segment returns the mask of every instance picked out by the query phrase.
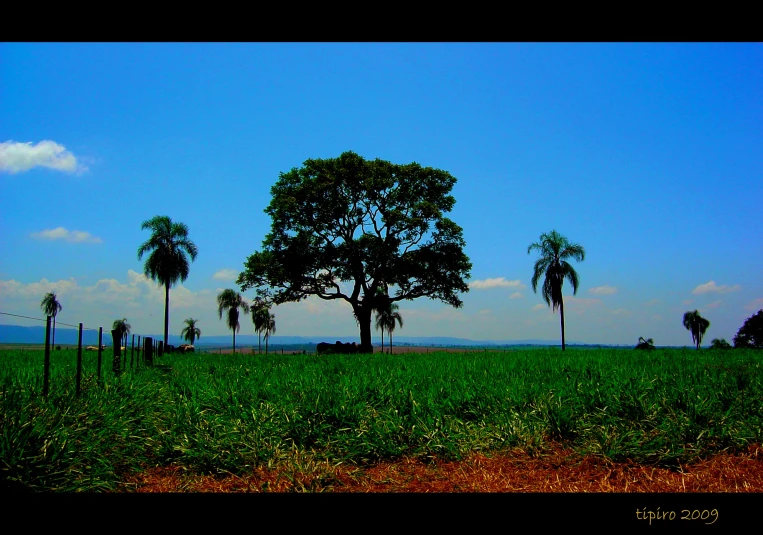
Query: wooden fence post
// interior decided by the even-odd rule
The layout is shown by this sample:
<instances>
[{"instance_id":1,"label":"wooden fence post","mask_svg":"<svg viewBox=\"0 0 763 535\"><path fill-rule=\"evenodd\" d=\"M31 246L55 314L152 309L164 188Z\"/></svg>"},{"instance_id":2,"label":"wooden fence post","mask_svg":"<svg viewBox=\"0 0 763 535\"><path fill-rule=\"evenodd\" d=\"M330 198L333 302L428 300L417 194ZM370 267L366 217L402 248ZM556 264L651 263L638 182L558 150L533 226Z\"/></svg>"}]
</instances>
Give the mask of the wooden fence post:
<instances>
[{"instance_id":1,"label":"wooden fence post","mask_svg":"<svg viewBox=\"0 0 763 535\"><path fill-rule=\"evenodd\" d=\"M153 362L153 339L150 337L144 337L144 364L148 366L152 366Z\"/></svg>"},{"instance_id":2,"label":"wooden fence post","mask_svg":"<svg viewBox=\"0 0 763 535\"><path fill-rule=\"evenodd\" d=\"M97 376L100 383L101 378L102 360L102 334L103 328L99 327L98 350L97 372Z\"/></svg>"},{"instance_id":3,"label":"wooden fence post","mask_svg":"<svg viewBox=\"0 0 763 535\"><path fill-rule=\"evenodd\" d=\"M119 375L121 370L120 363L121 365L121 346L122 334L121 330L113 330L111 331L113 343L113 352L114 352L112 364L113 371L115 375Z\"/></svg>"},{"instance_id":4,"label":"wooden fence post","mask_svg":"<svg viewBox=\"0 0 763 535\"><path fill-rule=\"evenodd\" d=\"M82 364L82 347L83 325L82 323L79 323L78 346L77 358L76 379L76 396L79 397L81 392L81 386Z\"/></svg>"},{"instance_id":5,"label":"wooden fence post","mask_svg":"<svg viewBox=\"0 0 763 535\"><path fill-rule=\"evenodd\" d=\"M130 358L130 367L132 370L134 361L133 359L135 344L135 334L133 334L132 337L131 351Z\"/></svg>"},{"instance_id":6,"label":"wooden fence post","mask_svg":"<svg viewBox=\"0 0 763 535\"><path fill-rule=\"evenodd\" d=\"M44 359L43 390L43 396L47 398L49 390L50 366L50 338L51 316L47 316L46 324L45 347Z\"/></svg>"},{"instance_id":7,"label":"wooden fence post","mask_svg":"<svg viewBox=\"0 0 763 535\"><path fill-rule=\"evenodd\" d=\"M142 348L141 343L141 335L138 335L137 353L138 353L135 365L136 369L140 366L140 362L141 348Z\"/></svg>"}]
</instances>

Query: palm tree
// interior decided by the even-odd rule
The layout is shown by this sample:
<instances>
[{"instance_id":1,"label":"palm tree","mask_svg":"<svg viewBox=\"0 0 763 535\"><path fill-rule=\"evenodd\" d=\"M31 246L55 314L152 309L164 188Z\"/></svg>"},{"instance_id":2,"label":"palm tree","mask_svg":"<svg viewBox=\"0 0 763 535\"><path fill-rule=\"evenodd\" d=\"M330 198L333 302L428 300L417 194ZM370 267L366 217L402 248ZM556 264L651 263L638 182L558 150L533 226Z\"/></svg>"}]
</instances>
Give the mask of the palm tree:
<instances>
[{"instance_id":1,"label":"palm tree","mask_svg":"<svg viewBox=\"0 0 763 535\"><path fill-rule=\"evenodd\" d=\"M233 332L233 353L235 354L235 333L240 330L239 317L239 307L245 313L249 313L250 307L240 294L231 289L225 289L217 297L219 318L222 319L223 313L227 311L227 325Z\"/></svg>"},{"instance_id":2,"label":"palm tree","mask_svg":"<svg viewBox=\"0 0 763 535\"><path fill-rule=\"evenodd\" d=\"M200 329L196 327L196 322L200 321L192 318L187 318L184 322L186 326L185 326L181 332L181 337L190 343L190 345L194 345L196 339L200 338L201 334Z\"/></svg>"},{"instance_id":3,"label":"palm tree","mask_svg":"<svg viewBox=\"0 0 763 535\"><path fill-rule=\"evenodd\" d=\"M261 339L262 335L266 330L267 324L270 318L269 305L262 299L258 297L254 301L252 307L252 319L255 332L258 333L258 352L261 353Z\"/></svg>"},{"instance_id":4,"label":"palm tree","mask_svg":"<svg viewBox=\"0 0 763 535\"><path fill-rule=\"evenodd\" d=\"M549 233L545 233L540 236L540 242L533 243L528 248L528 254L535 249L541 253L534 266L532 281L533 292L537 293L537 286L541 277L545 276L542 291L542 297L547 304L552 307L552 311L560 309L561 321L562 350L565 351L565 331L562 287L565 277L573 287L573 295L576 294L579 284L579 276L571 265L566 260L571 258L582 262L585 257L584 248L578 244L571 244L566 238L554 230Z\"/></svg>"},{"instance_id":5,"label":"palm tree","mask_svg":"<svg viewBox=\"0 0 763 535\"><path fill-rule=\"evenodd\" d=\"M131 326L127 323L127 319L125 318L113 321L112 330L116 330L120 331L121 335L122 345L126 347L127 343L127 337L131 330Z\"/></svg>"},{"instance_id":6,"label":"palm tree","mask_svg":"<svg viewBox=\"0 0 763 535\"><path fill-rule=\"evenodd\" d=\"M634 348L640 350L645 350L650 351L655 349L653 340L652 338L646 339L640 336L637 346Z\"/></svg>"},{"instance_id":7,"label":"palm tree","mask_svg":"<svg viewBox=\"0 0 763 535\"><path fill-rule=\"evenodd\" d=\"M188 239L188 226L182 223L174 222L167 216L156 216L152 219L142 222L141 230L149 229L152 233L151 237L139 247L138 252L139 261L145 253L150 253L144 265L144 273L153 280L165 286L164 343L166 347L168 339L169 317L169 294L171 285L187 280L189 272L189 264L186 254L195 261L198 251L196 245Z\"/></svg>"},{"instance_id":8,"label":"palm tree","mask_svg":"<svg viewBox=\"0 0 763 535\"><path fill-rule=\"evenodd\" d=\"M695 311L686 312L683 317L683 324L685 328L691 332L693 341L696 345L697 350L699 350L702 338L710 324L708 320L700 316L699 312L696 309Z\"/></svg>"},{"instance_id":9,"label":"palm tree","mask_svg":"<svg viewBox=\"0 0 763 535\"><path fill-rule=\"evenodd\" d=\"M266 352L266 356L268 353L268 341L271 334L276 332L275 315L268 312L268 318L266 324L265 330Z\"/></svg>"},{"instance_id":10,"label":"palm tree","mask_svg":"<svg viewBox=\"0 0 763 535\"><path fill-rule=\"evenodd\" d=\"M55 293L49 292L44 297L41 303L41 308L46 315L47 316L53 316L53 338L51 346L55 347L55 333L56 317L58 312L62 311L62 305L58 301Z\"/></svg>"},{"instance_id":11,"label":"palm tree","mask_svg":"<svg viewBox=\"0 0 763 535\"><path fill-rule=\"evenodd\" d=\"M375 327L382 330L382 353L383 351L383 335L385 328L389 334L390 342L389 341L390 353L392 349L392 333L395 329L396 321L401 328L403 325L403 321L402 317L398 311L399 307L397 304L388 302L385 306L377 311Z\"/></svg>"}]
</instances>

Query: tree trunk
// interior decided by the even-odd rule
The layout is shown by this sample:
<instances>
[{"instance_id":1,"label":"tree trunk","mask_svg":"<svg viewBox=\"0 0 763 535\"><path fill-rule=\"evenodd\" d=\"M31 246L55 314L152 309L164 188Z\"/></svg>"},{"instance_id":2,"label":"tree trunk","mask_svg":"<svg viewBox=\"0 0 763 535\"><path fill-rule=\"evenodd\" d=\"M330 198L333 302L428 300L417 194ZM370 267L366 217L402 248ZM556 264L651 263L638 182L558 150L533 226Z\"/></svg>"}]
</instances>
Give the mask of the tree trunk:
<instances>
[{"instance_id":1,"label":"tree trunk","mask_svg":"<svg viewBox=\"0 0 763 535\"><path fill-rule=\"evenodd\" d=\"M52 342L51 346L54 347L55 347L55 329L56 319L56 315L53 315L53 331Z\"/></svg>"},{"instance_id":2,"label":"tree trunk","mask_svg":"<svg viewBox=\"0 0 763 535\"><path fill-rule=\"evenodd\" d=\"M381 345L382 353L384 353L384 342L383 338L384 328L382 328L381 331L381 337L382 343Z\"/></svg>"},{"instance_id":3,"label":"tree trunk","mask_svg":"<svg viewBox=\"0 0 763 535\"><path fill-rule=\"evenodd\" d=\"M389 331L389 343L390 355L392 352L392 331Z\"/></svg>"},{"instance_id":4,"label":"tree trunk","mask_svg":"<svg viewBox=\"0 0 763 535\"><path fill-rule=\"evenodd\" d=\"M258 332L258 354L261 354L261 332Z\"/></svg>"},{"instance_id":5,"label":"tree trunk","mask_svg":"<svg viewBox=\"0 0 763 535\"><path fill-rule=\"evenodd\" d=\"M565 349L565 332L564 317L563 300L564 299L560 300L560 310L561 324L562 346L562 351L566 350Z\"/></svg>"},{"instance_id":6,"label":"tree trunk","mask_svg":"<svg viewBox=\"0 0 763 535\"><path fill-rule=\"evenodd\" d=\"M168 334L169 312L169 296L170 286L168 282L165 286L166 291L165 292L165 302L164 335L164 345L167 345L168 339Z\"/></svg>"},{"instance_id":7,"label":"tree trunk","mask_svg":"<svg viewBox=\"0 0 763 535\"><path fill-rule=\"evenodd\" d=\"M233 329L233 354L235 354L235 329Z\"/></svg>"},{"instance_id":8,"label":"tree trunk","mask_svg":"<svg viewBox=\"0 0 763 535\"><path fill-rule=\"evenodd\" d=\"M372 309L368 306L358 306L355 310L359 325L360 333L360 347L359 352L364 353L373 353L373 348L371 340L371 321Z\"/></svg>"},{"instance_id":9,"label":"tree trunk","mask_svg":"<svg viewBox=\"0 0 763 535\"><path fill-rule=\"evenodd\" d=\"M266 356L268 353L268 339L269 337L266 333L265 337L266 347Z\"/></svg>"}]
</instances>

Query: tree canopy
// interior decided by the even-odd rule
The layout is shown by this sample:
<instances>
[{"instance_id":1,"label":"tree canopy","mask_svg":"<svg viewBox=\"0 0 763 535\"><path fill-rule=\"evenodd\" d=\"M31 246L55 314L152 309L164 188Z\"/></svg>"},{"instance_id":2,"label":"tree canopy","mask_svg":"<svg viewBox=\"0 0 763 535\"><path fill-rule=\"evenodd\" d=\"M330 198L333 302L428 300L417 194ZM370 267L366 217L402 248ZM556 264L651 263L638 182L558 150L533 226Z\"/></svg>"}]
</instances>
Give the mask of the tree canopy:
<instances>
[{"instance_id":1,"label":"tree canopy","mask_svg":"<svg viewBox=\"0 0 763 535\"><path fill-rule=\"evenodd\" d=\"M191 318L188 318L184 320L185 327L181 330L181 337L192 345L194 344L196 339L200 338L201 334L200 329L196 325L199 320Z\"/></svg>"},{"instance_id":2,"label":"tree canopy","mask_svg":"<svg viewBox=\"0 0 763 535\"><path fill-rule=\"evenodd\" d=\"M44 297L41 302L41 310L48 316L52 316L53 320L52 341L51 345L55 346L55 332L56 316L63 308L59 301L58 301L55 293L49 292Z\"/></svg>"},{"instance_id":3,"label":"tree canopy","mask_svg":"<svg viewBox=\"0 0 763 535\"><path fill-rule=\"evenodd\" d=\"M560 312L560 317L562 344L562 350L565 351L565 337L564 310L562 289L565 278L569 281L573 289L573 295L576 294L579 284L579 276L567 259L574 259L582 262L585 258L585 251L582 245L570 243L567 238L553 229L551 232L542 234L539 242L532 243L528 248L527 252L538 251L539 256L534 265L531 283L534 292L537 292L538 281L543 277L542 295L543 299L554 311L558 308Z\"/></svg>"},{"instance_id":4,"label":"tree canopy","mask_svg":"<svg viewBox=\"0 0 763 535\"><path fill-rule=\"evenodd\" d=\"M233 353L235 353L235 335L240 329L239 316L240 318L239 308L241 308L246 315L250 312L250 307L240 294L231 289L224 289L217 297L219 318L222 319L224 313L226 316L226 324L233 332Z\"/></svg>"},{"instance_id":5,"label":"tree canopy","mask_svg":"<svg viewBox=\"0 0 763 535\"><path fill-rule=\"evenodd\" d=\"M308 159L301 167L282 174L271 189L272 199L265 211L272 219L271 231L265 237L261 250L249 256L237 281L243 291L256 287L258 295L277 304L299 301L309 296L330 300L343 300L351 306L359 326L362 352L371 352L371 310L385 309L388 303L425 297L442 301L457 308L463 306L459 294L469 289L465 281L470 275L471 263L463 250L465 246L461 227L443 215L452 210L456 200L450 193L456 181L448 172L414 163L400 165L379 159L367 160L352 152L345 152L335 159ZM394 292L376 293L381 286Z\"/></svg>"},{"instance_id":6,"label":"tree canopy","mask_svg":"<svg viewBox=\"0 0 763 535\"><path fill-rule=\"evenodd\" d=\"M759 349L763 348L763 308L755 314L746 319L744 323L732 340L735 348L755 348Z\"/></svg>"},{"instance_id":7,"label":"tree canopy","mask_svg":"<svg viewBox=\"0 0 763 535\"><path fill-rule=\"evenodd\" d=\"M683 317L683 324L685 328L691 332L693 342L696 344L697 351L699 350L702 339L710 325L710 322L699 314L698 310L686 312Z\"/></svg>"},{"instance_id":8,"label":"tree canopy","mask_svg":"<svg viewBox=\"0 0 763 535\"><path fill-rule=\"evenodd\" d=\"M142 259L144 254L150 253L144 265L144 271L145 275L165 286L164 344L166 345L168 340L169 318L169 297L170 287L180 281L185 281L189 273L189 264L186 254L190 257L192 261L196 259L198 252L196 245L188 238L188 228L185 224L173 221L167 216L157 216L142 223L141 230L151 230L151 237L138 248L138 260Z\"/></svg>"}]
</instances>

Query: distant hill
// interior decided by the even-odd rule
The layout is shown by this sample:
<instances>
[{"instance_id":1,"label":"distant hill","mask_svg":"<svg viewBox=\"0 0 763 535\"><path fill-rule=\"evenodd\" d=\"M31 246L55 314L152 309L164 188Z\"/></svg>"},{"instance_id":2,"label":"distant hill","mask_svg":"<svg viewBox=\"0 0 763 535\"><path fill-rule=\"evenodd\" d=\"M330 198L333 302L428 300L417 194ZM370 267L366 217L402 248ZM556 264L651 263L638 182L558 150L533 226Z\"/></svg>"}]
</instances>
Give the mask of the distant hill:
<instances>
[{"instance_id":1,"label":"distant hill","mask_svg":"<svg viewBox=\"0 0 763 535\"><path fill-rule=\"evenodd\" d=\"M559 340L528 339L524 340L475 340L451 337L425 337L393 336L393 345L457 347L523 345L554 346L561 345ZM0 325L0 344L43 344L45 340L45 326L30 327L11 325ZM274 336L269 341L269 346L290 345L307 345L322 342L359 342L359 336L345 337L323 336ZM78 329L56 327L55 344L76 345L78 341ZM196 346L232 346L232 335L224 336L203 336L196 342ZM256 346L259 338L255 335L236 335L236 346ZM98 343L98 330L83 330L83 345L94 345ZM167 342L173 345L179 345L186 342L176 335L170 335ZM104 329L103 343L111 346L111 333ZM163 334L149 334L141 336L150 336L156 339L163 339ZM567 345L591 345L575 341L568 341ZM373 336L374 344L381 344L381 336ZM387 336L384 343L388 343Z\"/></svg>"}]
</instances>

